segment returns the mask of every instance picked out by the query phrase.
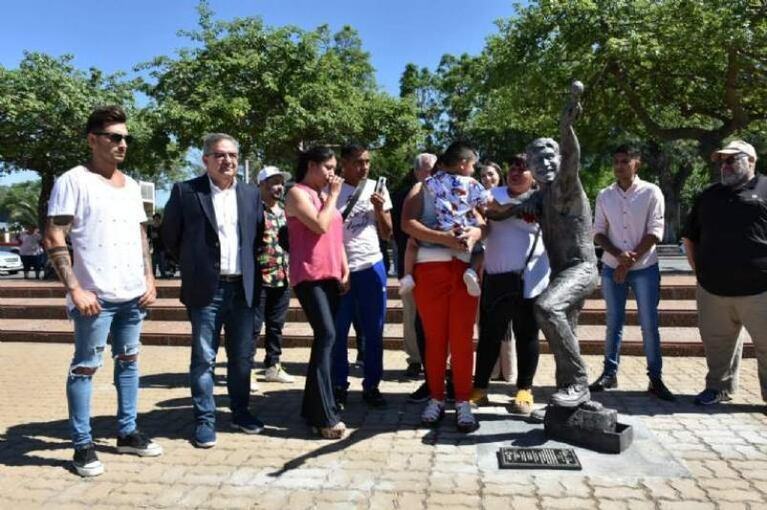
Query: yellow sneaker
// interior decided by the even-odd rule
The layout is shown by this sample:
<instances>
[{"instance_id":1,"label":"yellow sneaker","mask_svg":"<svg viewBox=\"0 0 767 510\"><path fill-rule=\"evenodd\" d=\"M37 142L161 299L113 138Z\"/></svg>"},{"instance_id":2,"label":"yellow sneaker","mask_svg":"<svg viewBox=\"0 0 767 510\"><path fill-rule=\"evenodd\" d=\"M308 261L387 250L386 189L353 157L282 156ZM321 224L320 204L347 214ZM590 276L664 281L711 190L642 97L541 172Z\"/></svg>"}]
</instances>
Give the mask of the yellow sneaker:
<instances>
[{"instance_id":1,"label":"yellow sneaker","mask_svg":"<svg viewBox=\"0 0 767 510\"><path fill-rule=\"evenodd\" d=\"M489 404L489 400L487 396L487 389L474 388L469 399L471 405L475 406L484 406Z\"/></svg>"},{"instance_id":2,"label":"yellow sneaker","mask_svg":"<svg viewBox=\"0 0 767 510\"><path fill-rule=\"evenodd\" d=\"M532 411L534 401L531 389L519 389L516 395L511 409L512 413L529 415Z\"/></svg>"}]
</instances>

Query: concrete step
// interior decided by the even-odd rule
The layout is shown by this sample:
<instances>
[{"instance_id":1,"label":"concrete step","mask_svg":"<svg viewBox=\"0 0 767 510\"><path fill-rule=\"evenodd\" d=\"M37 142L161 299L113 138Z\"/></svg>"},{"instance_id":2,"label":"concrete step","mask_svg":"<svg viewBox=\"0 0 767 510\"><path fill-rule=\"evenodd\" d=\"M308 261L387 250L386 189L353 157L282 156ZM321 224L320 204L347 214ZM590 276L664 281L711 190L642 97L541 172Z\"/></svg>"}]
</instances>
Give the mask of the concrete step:
<instances>
[{"instance_id":1,"label":"concrete step","mask_svg":"<svg viewBox=\"0 0 767 510\"><path fill-rule=\"evenodd\" d=\"M42 319L33 321L26 319L0 319L0 340L10 342L41 342L72 343L72 323L67 320ZM704 356L704 351L697 328L662 327L660 331L662 342L662 353L667 356ZM189 345L191 330L189 322L175 321L146 321L143 326L142 343L150 345ZM604 349L605 327L583 325L578 328L579 343L584 354L602 354ZM292 322L285 325L283 347L309 347L312 342L312 332L309 324ZM626 355L643 355L640 327L636 326L625 326L623 336L622 353ZM402 324L386 324L384 331L384 344L386 349L400 349L402 345ZM744 341L744 355L753 358L754 352L750 337L744 330L741 334ZM551 352L542 335L541 351L545 353ZM350 333L352 340L354 335Z\"/></svg>"},{"instance_id":2,"label":"concrete step","mask_svg":"<svg viewBox=\"0 0 767 510\"><path fill-rule=\"evenodd\" d=\"M0 285L0 298L37 298L64 297L66 292L60 283L53 281L14 280L1 280ZM695 278L690 275L663 275L661 285L661 299L667 300L678 299L691 300L695 299ZM157 280L158 298L163 299L177 299L179 295L180 280ZM387 283L388 299L398 299L398 281L390 277ZM601 292L598 288L590 299L601 299Z\"/></svg>"},{"instance_id":3,"label":"concrete step","mask_svg":"<svg viewBox=\"0 0 767 510\"><path fill-rule=\"evenodd\" d=\"M0 298L0 319L66 319L65 297L47 297L45 298ZM662 300L659 305L659 320L661 326L676 327L697 327L696 301L686 300ZM150 309L148 320L157 321L188 321L185 307L176 299L168 298L157 299ZM586 300L579 322L584 325L605 325L605 305L602 299ZM387 304L387 323L403 323L402 302L398 299L390 299ZM297 299L293 298L290 303L287 318L287 322L306 322L306 317ZM635 300L629 300L627 304L626 321L627 325L639 325Z\"/></svg>"}]
</instances>

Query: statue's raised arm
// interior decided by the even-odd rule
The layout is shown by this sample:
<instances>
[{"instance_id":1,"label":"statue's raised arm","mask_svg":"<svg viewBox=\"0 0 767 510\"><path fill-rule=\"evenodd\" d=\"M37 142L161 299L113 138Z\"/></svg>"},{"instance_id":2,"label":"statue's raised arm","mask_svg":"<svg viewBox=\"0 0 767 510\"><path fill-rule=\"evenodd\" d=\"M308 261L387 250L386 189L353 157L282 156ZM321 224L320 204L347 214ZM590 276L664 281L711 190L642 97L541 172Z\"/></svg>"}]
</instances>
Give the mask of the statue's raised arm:
<instances>
[{"instance_id":1,"label":"statue's raised arm","mask_svg":"<svg viewBox=\"0 0 767 510\"><path fill-rule=\"evenodd\" d=\"M580 103L580 98L584 89L582 82L575 80L571 86L571 93L570 100L563 109L560 124L560 151L562 159L562 176L569 180L572 177L576 177L580 167L580 148L578 140L573 127L574 123L582 113L582 107Z\"/></svg>"}]
</instances>

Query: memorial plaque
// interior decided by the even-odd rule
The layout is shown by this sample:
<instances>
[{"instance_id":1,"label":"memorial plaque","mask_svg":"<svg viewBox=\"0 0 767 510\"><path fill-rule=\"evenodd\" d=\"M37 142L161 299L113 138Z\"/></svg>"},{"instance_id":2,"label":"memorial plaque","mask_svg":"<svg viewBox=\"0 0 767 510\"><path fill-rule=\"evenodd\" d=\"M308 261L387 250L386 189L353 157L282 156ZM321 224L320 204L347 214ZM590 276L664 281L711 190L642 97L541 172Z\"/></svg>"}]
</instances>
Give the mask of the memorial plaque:
<instances>
[{"instance_id":1,"label":"memorial plaque","mask_svg":"<svg viewBox=\"0 0 767 510\"><path fill-rule=\"evenodd\" d=\"M581 470L582 467L573 449L567 448L531 448L501 447L498 452L499 467L505 469L548 469L571 470Z\"/></svg>"}]
</instances>

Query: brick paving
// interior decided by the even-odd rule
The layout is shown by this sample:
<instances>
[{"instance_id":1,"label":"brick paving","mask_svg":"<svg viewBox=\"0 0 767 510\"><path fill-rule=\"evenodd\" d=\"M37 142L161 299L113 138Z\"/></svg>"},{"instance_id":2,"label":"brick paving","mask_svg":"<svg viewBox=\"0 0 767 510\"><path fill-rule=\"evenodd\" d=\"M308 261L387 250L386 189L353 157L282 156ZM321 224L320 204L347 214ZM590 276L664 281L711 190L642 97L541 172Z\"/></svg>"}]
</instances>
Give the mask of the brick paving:
<instances>
[{"instance_id":1,"label":"brick paving","mask_svg":"<svg viewBox=\"0 0 767 510\"><path fill-rule=\"evenodd\" d=\"M607 478L576 473L481 469L477 461L479 437L454 433L450 416L436 433L416 427L421 406L406 403L406 396L418 383L396 381L405 363L401 352L386 351L387 379L381 387L391 403L387 411L368 411L360 401L360 378L354 378L345 420L356 432L341 443L314 439L298 416L303 378L288 386L264 382L251 407L269 426L264 435L250 436L228 431L228 411L220 412L218 446L209 450L197 450L187 441L191 431L191 411L187 384L188 348L148 346L143 349L139 426L162 443L166 454L153 460L117 454L113 437L115 396L111 381L112 362L107 357L94 382L93 423L98 450L107 472L94 479L82 479L67 468L71 457L64 390L70 347L62 344L0 343L0 491L3 508L163 507L168 508L336 508L405 509L418 508L511 509L744 509L767 508L767 416L757 388L755 359L744 360L740 392L731 404L702 409L690 404L691 396L700 390L705 367L703 358L666 358L665 369L668 385L681 396L678 404L663 403L645 396L645 359L624 356L620 373L621 391L598 397L622 412L632 414L690 471L690 477L623 477L619 471ZM545 354L536 379L537 396L546 395L553 382L553 359ZM307 348L286 349L283 361L291 374L304 372ZM494 382L490 396L494 402L507 403L513 386ZM601 359L597 356L586 357L592 375L599 371ZM501 405L483 411L503 420L506 409ZM216 386L220 405L225 406L225 387Z\"/></svg>"}]
</instances>

